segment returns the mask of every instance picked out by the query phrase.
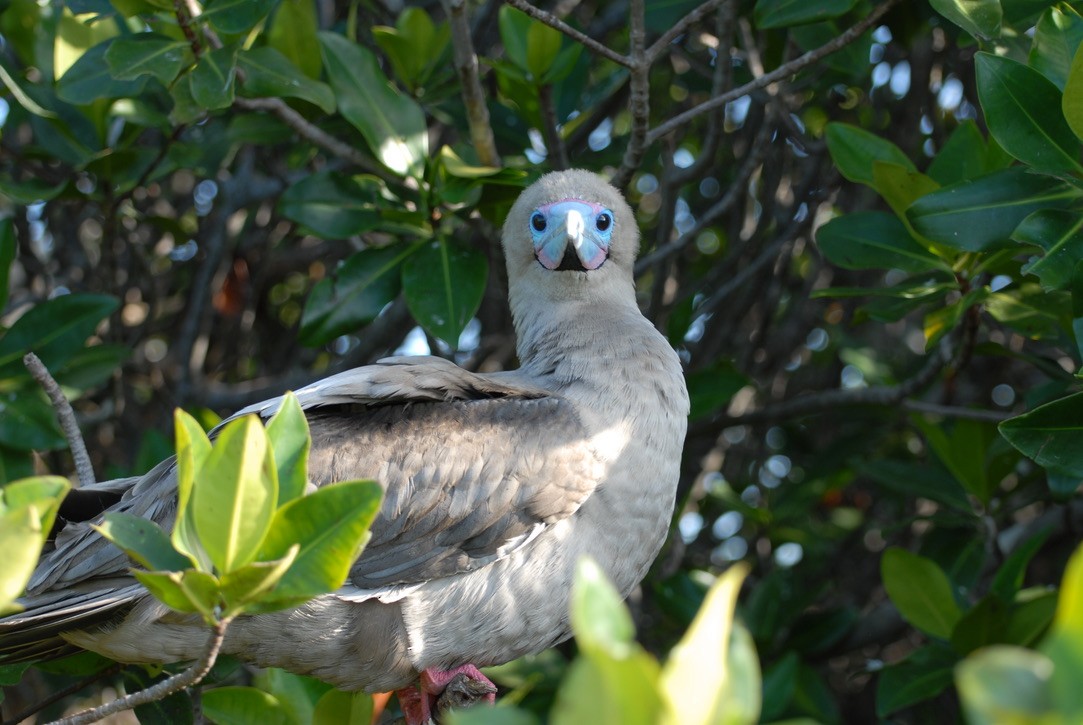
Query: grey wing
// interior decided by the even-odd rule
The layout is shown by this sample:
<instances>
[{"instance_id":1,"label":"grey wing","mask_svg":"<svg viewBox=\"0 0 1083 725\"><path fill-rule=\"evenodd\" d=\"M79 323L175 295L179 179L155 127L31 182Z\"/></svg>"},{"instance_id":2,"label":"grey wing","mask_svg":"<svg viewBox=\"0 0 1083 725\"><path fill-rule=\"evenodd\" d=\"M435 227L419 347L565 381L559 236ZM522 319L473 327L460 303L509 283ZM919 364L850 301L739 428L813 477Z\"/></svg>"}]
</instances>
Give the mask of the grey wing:
<instances>
[{"instance_id":1,"label":"grey wing","mask_svg":"<svg viewBox=\"0 0 1083 725\"><path fill-rule=\"evenodd\" d=\"M534 539L544 528L574 513L595 487L604 470L570 401L554 396L534 399L504 398L385 406L349 412L331 410L309 414L313 438L309 477L318 485L346 479L373 478L385 487L385 501L372 527L372 538L351 571L351 583L366 590L448 576L482 567Z\"/></svg>"}]
</instances>

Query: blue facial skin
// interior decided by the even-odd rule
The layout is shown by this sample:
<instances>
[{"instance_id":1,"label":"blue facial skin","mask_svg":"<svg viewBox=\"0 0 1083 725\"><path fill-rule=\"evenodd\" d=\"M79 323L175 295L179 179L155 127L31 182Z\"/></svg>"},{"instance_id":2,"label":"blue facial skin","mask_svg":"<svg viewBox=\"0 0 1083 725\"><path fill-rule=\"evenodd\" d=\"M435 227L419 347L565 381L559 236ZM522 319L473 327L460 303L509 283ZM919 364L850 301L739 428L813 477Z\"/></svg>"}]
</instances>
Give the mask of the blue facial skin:
<instances>
[{"instance_id":1,"label":"blue facial skin","mask_svg":"<svg viewBox=\"0 0 1083 725\"><path fill-rule=\"evenodd\" d=\"M567 199L541 206L532 213L528 221L536 257L543 267L552 270L574 269L580 271L587 271L599 268L607 259L615 220L612 211L599 205L576 199ZM568 256L568 251L574 251L574 259Z\"/></svg>"}]
</instances>

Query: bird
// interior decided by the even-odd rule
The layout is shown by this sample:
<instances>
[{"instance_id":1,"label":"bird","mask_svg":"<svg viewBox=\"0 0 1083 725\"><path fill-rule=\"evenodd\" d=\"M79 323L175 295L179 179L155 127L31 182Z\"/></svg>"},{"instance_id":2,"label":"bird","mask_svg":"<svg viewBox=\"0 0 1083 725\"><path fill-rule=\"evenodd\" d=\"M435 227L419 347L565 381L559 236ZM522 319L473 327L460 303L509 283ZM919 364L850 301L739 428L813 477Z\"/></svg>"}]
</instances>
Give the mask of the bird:
<instances>
[{"instance_id":1,"label":"bird","mask_svg":"<svg viewBox=\"0 0 1083 725\"><path fill-rule=\"evenodd\" d=\"M230 624L221 650L261 667L277 667L315 677L346 690L397 691L408 723L426 723L439 693L456 675L492 685L478 669L541 651L570 637L569 599L579 558L592 556L624 598L640 583L664 543L673 513L690 403L678 354L638 307L633 275L640 234L633 211L617 189L592 171L575 169L546 173L521 193L507 215L501 235L519 368L478 374L435 356L393 357L328 377L295 392L311 428L310 487L359 477L375 479L386 492L369 541L342 588L291 610L239 617ZM169 458L144 475L98 484L83 496L103 503L83 521L66 520L44 553L21 602L26 611L0 619L0 663L44 657L81 648L124 662L179 662L199 658L209 633L198 616L175 613L147 593L129 573L130 561L91 527L105 511L125 511L154 520L169 531L176 508L176 464ZM240 411L268 419L283 401L276 397Z\"/></svg>"}]
</instances>

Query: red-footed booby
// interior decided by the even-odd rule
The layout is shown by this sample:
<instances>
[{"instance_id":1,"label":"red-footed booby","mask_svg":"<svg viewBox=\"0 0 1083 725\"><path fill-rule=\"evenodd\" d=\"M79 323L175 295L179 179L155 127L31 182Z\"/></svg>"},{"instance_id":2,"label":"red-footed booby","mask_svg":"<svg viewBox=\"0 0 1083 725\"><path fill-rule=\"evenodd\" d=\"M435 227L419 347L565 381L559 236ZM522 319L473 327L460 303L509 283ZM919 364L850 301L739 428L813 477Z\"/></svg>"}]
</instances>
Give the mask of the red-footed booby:
<instances>
[{"instance_id":1,"label":"red-footed booby","mask_svg":"<svg viewBox=\"0 0 1083 725\"><path fill-rule=\"evenodd\" d=\"M502 235L520 369L479 375L435 357L394 358L332 376L297 392L312 433L309 477L315 486L341 480L373 477L387 490L368 545L352 569L347 587L289 611L238 618L228 630L222 650L256 664L311 675L345 689L398 690L409 722L424 722L439 690L457 671L481 680L477 667L502 663L551 646L569 637L569 595L576 563L584 554L594 558L624 596L640 582L664 541L673 509L689 404L678 356L637 307L632 276L639 235L632 211L616 189L591 172L573 170L548 174L524 191L508 214ZM68 523L44 554L23 601L26 612L0 620L0 660L27 659L71 644L123 662L171 662L197 659L207 642L207 630L198 618L171 612L130 578L126 557L89 527L94 520ZM167 460L148 474L99 485L123 495L112 507L149 518L170 529L176 504L174 464ZM271 416L281 400L277 398L239 412Z\"/></svg>"}]
</instances>

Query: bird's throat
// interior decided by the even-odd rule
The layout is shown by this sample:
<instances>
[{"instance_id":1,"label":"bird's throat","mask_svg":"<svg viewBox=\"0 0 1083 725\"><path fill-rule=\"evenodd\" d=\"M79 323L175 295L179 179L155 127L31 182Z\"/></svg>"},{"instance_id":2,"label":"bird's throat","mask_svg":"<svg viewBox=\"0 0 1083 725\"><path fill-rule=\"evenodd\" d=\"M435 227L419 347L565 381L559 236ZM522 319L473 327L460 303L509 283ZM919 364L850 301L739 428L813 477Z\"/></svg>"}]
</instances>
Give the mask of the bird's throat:
<instances>
[{"instance_id":1,"label":"bird's throat","mask_svg":"<svg viewBox=\"0 0 1083 725\"><path fill-rule=\"evenodd\" d=\"M565 250L559 266L557 267L557 271L586 271L581 261L577 255L572 245L568 244Z\"/></svg>"}]
</instances>

